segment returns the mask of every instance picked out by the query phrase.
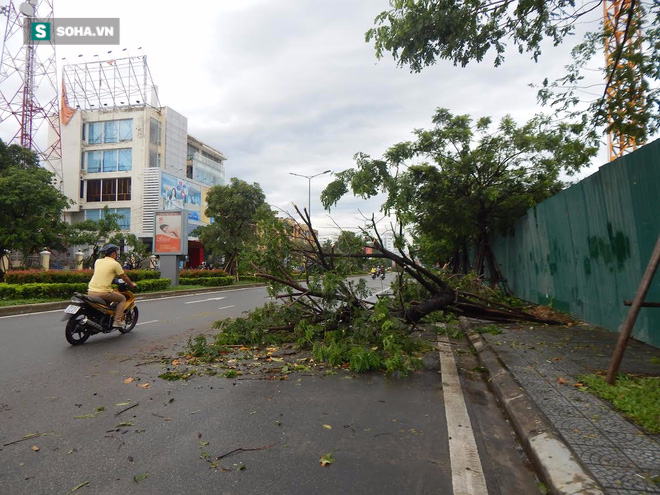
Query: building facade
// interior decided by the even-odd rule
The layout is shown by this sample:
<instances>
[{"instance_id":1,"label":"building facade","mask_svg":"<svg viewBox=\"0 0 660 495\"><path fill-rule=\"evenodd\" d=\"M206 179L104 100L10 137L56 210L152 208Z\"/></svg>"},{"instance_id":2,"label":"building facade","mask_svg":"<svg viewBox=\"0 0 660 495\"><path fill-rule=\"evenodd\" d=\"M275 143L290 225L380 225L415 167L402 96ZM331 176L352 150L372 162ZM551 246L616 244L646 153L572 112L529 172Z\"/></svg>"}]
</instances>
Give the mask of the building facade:
<instances>
[{"instance_id":1,"label":"building facade","mask_svg":"<svg viewBox=\"0 0 660 495\"><path fill-rule=\"evenodd\" d=\"M226 158L221 152L188 135L186 117L167 107L159 107L144 104L129 106L110 106L97 109L76 109L66 124L61 125L61 136L63 181L62 190L74 203L65 213L66 220L71 223L89 219L96 220L102 217L105 207L120 216L120 224L123 231L134 234L149 245L153 237L155 211L163 209L179 209L187 211L189 232L198 226L208 224L213 221L204 215L206 194L211 186L225 184L224 162ZM192 236L189 241L189 266L198 266L204 258L203 246Z\"/></svg>"}]
</instances>

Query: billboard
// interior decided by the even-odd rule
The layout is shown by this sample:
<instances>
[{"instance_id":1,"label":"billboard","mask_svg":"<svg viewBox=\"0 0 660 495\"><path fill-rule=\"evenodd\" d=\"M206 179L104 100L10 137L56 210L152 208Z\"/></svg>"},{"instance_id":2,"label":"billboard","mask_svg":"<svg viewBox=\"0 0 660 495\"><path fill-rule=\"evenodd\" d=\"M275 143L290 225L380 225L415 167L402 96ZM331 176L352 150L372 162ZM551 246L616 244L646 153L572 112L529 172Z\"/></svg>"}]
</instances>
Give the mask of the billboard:
<instances>
[{"instance_id":1,"label":"billboard","mask_svg":"<svg viewBox=\"0 0 660 495\"><path fill-rule=\"evenodd\" d=\"M190 181L173 176L163 172L161 182L161 197L164 210L188 210L188 219L194 222L199 222L201 218L202 200L201 187Z\"/></svg>"},{"instance_id":2,"label":"billboard","mask_svg":"<svg viewBox=\"0 0 660 495\"><path fill-rule=\"evenodd\" d=\"M155 221L153 245L153 254L160 255L187 255L188 249L188 232L187 217L184 210L169 210L167 211L156 211L154 217Z\"/></svg>"}]
</instances>

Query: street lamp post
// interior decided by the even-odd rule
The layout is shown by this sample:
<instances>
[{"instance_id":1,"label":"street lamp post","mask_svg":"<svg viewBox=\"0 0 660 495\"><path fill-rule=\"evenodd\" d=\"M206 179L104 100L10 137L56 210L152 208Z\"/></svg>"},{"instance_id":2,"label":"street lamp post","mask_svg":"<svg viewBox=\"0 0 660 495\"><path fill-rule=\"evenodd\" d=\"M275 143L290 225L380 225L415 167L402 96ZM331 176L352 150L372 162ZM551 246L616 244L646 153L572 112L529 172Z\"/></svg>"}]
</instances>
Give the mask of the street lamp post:
<instances>
[{"instance_id":1,"label":"street lamp post","mask_svg":"<svg viewBox=\"0 0 660 495\"><path fill-rule=\"evenodd\" d=\"M318 176L327 174L331 172L331 170L326 170L326 171L310 176L294 173L288 173L291 175L302 177L308 179L308 214L311 221L311 179L312 179Z\"/></svg>"}]
</instances>

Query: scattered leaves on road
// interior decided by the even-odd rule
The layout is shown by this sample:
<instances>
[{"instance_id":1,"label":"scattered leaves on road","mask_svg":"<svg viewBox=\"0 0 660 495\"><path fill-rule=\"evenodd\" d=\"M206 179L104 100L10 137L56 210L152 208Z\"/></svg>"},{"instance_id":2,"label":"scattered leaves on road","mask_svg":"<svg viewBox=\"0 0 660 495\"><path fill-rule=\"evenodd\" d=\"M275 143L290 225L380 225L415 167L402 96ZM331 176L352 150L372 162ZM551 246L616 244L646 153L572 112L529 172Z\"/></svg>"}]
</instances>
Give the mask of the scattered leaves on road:
<instances>
[{"instance_id":1,"label":"scattered leaves on road","mask_svg":"<svg viewBox=\"0 0 660 495\"><path fill-rule=\"evenodd\" d=\"M332 426L327 424L323 424L323 428L326 429L331 430L332 428Z\"/></svg>"},{"instance_id":2,"label":"scattered leaves on road","mask_svg":"<svg viewBox=\"0 0 660 495\"><path fill-rule=\"evenodd\" d=\"M134 476L133 479L136 483L138 483L148 478L149 475L148 472L146 472Z\"/></svg>"},{"instance_id":3,"label":"scattered leaves on road","mask_svg":"<svg viewBox=\"0 0 660 495\"><path fill-rule=\"evenodd\" d=\"M333 453L328 453L324 455L319 459L319 460L321 467L325 467L334 463L335 460L332 454Z\"/></svg>"},{"instance_id":4,"label":"scattered leaves on road","mask_svg":"<svg viewBox=\"0 0 660 495\"><path fill-rule=\"evenodd\" d=\"M38 446L34 445L33 444L32 449L35 452L37 452L41 449Z\"/></svg>"},{"instance_id":5,"label":"scattered leaves on road","mask_svg":"<svg viewBox=\"0 0 660 495\"><path fill-rule=\"evenodd\" d=\"M128 384L133 382L135 379L133 377L130 377L126 378L123 382L124 384Z\"/></svg>"}]
</instances>

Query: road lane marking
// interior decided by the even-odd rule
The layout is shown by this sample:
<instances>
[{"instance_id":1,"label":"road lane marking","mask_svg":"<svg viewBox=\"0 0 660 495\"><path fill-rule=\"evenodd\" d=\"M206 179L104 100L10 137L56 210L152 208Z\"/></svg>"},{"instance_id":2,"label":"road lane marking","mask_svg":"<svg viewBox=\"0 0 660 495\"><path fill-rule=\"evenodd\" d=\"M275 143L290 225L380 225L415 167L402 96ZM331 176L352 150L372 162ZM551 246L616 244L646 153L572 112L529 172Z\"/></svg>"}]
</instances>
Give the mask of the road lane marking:
<instances>
[{"instance_id":1,"label":"road lane marking","mask_svg":"<svg viewBox=\"0 0 660 495\"><path fill-rule=\"evenodd\" d=\"M235 306L233 305L229 305L231 306L226 306L218 308L220 310L232 308Z\"/></svg>"},{"instance_id":2,"label":"road lane marking","mask_svg":"<svg viewBox=\"0 0 660 495\"><path fill-rule=\"evenodd\" d=\"M40 311L32 313L23 313L19 314L11 315L0 316L0 319L13 318L17 317L34 315L38 314L57 313L63 313L63 309L58 309L56 310Z\"/></svg>"},{"instance_id":3,"label":"road lane marking","mask_svg":"<svg viewBox=\"0 0 660 495\"><path fill-rule=\"evenodd\" d=\"M488 491L477 447L471 422L469 417L457 368L449 338L445 335L438 335L438 345L445 411L447 422L453 491L454 495L487 495Z\"/></svg>"},{"instance_id":4,"label":"road lane marking","mask_svg":"<svg viewBox=\"0 0 660 495\"><path fill-rule=\"evenodd\" d=\"M373 294L368 298L367 297L367 301L372 300L370 299L375 298L379 295L386 292L390 291L390 288L386 288L386 289L381 290Z\"/></svg>"},{"instance_id":5,"label":"road lane marking","mask_svg":"<svg viewBox=\"0 0 660 495\"><path fill-rule=\"evenodd\" d=\"M152 321L141 322L137 323L136 326L148 324L158 322L161 320L150 320Z\"/></svg>"},{"instance_id":6,"label":"road lane marking","mask_svg":"<svg viewBox=\"0 0 660 495\"><path fill-rule=\"evenodd\" d=\"M225 296L221 296L223 297L208 298L203 300L191 301L184 302L184 304L192 304L204 302L221 300L225 298Z\"/></svg>"},{"instance_id":7,"label":"road lane marking","mask_svg":"<svg viewBox=\"0 0 660 495\"><path fill-rule=\"evenodd\" d=\"M210 291L210 292L176 295L150 299L137 299L138 304L140 305L151 302L163 301L164 300L176 298L190 297L211 294L217 294L219 291ZM63 308L53 310L39 311L9 315L0 316L0 319L14 318L21 317L31 316L39 314L58 313L63 313ZM265 287L261 286L259 287L250 287L225 290L221 292L228 293L250 290L259 290Z\"/></svg>"}]
</instances>

